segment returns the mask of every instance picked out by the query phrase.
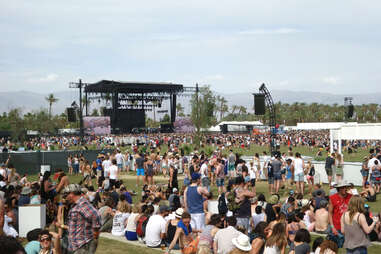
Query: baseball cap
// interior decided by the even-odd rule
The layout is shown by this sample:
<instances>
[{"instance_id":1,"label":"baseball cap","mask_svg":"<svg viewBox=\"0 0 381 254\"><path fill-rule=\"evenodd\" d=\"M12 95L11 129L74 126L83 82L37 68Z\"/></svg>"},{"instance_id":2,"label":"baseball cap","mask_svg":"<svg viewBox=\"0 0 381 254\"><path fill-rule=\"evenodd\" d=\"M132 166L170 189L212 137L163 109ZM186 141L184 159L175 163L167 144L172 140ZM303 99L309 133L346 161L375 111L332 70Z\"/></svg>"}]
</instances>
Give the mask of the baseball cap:
<instances>
[{"instance_id":1,"label":"baseball cap","mask_svg":"<svg viewBox=\"0 0 381 254\"><path fill-rule=\"evenodd\" d=\"M193 172L191 176L192 180L197 180L202 176L198 173L194 172L194 174Z\"/></svg>"},{"instance_id":2,"label":"baseball cap","mask_svg":"<svg viewBox=\"0 0 381 254\"><path fill-rule=\"evenodd\" d=\"M160 213L166 212L171 210L169 208L167 205L160 205L159 208Z\"/></svg>"}]
</instances>

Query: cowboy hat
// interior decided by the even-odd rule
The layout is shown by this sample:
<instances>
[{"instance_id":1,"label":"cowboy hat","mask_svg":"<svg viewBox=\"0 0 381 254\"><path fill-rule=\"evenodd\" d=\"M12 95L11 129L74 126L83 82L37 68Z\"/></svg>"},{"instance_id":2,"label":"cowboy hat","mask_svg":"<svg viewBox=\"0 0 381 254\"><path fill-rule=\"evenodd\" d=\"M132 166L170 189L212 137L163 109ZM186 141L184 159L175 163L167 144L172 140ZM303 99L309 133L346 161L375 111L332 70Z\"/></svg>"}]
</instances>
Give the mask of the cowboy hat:
<instances>
[{"instance_id":1,"label":"cowboy hat","mask_svg":"<svg viewBox=\"0 0 381 254\"><path fill-rule=\"evenodd\" d=\"M252 247L250 243L250 241L249 237L243 234L241 234L237 237L232 239L232 243L239 249L243 251L250 251Z\"/></svg>"},{"instance_id":2,"label":"cowboy hat","mask_svg":"<svg viewBox=\"0 0 381 254\"><path fill-rule=\"evenodd\" d=\"M342 180L338 182L335 187L338 188L344 187L348 187L352 185L345 180Z\"/></svg>"}]
</instances>

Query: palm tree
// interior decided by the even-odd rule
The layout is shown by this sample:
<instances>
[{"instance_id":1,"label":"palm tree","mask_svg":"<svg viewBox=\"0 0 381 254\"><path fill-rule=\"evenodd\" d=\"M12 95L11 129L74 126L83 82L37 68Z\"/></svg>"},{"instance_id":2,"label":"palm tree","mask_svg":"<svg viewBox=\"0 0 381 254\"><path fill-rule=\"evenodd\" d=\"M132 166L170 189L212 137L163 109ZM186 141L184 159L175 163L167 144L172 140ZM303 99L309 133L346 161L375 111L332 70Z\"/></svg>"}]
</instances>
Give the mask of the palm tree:
<instances>
[{"instance_id":1,"label":"palm tree","mask_svg":"<svg viewBox=\"0 0 381 254\"><path fill-rule=\"evenodd\" d=\"M49 106L49 118L51 118L51 111L53 103L56 103L58 100L58 98L56 98L55 99L54 94L50 93L52 94L50 94L46 97L45 98L47 102L48 100Z\"/></svg>"},{"instance_id":2,"label":"palm tree","mask_svg":"<svg viewBox=\"0 0 381 254\"><path fill-rule=\"evenodd\" d=\"M220 114L219 115L219 120L221 121L225 114L228 110L228 106L227 101L223 96L219 96L219 94L216 98L217 110Z\"/></svg>"}]
</instances>

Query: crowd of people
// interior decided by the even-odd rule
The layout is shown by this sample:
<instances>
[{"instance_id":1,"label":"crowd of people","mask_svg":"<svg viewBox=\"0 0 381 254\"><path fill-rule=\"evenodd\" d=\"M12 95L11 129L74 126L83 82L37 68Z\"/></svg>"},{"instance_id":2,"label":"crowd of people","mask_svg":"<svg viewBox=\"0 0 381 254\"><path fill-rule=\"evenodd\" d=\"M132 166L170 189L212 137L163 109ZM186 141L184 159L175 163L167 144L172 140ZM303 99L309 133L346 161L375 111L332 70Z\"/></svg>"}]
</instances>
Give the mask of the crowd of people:
<instances>
[{"instance_id":1,"label":"crowd of people","mask_svg":"<svg viewBox=\"0 0 381 254\"><path fill-rule=\"evenodd\" d=\"M343 159L340 153L329 154L326 158L325 169L329 179L329 193L320 184L314 181L315 170L312 161L305 161L299 153L288 152L269 155L265 152L254 154L250 161L245 161L231 150L225 155L219 148L209 156L203 152L193 151L191 156L185 156L179 147L182 142L190 142L187 136L168 136L162 142L169 145L168 152L161 154L160 149L161 141L150 138L147 144L133 147L132 151L124 153L118 148L111 154L99 154L96 160L90 161L80 156L68 157L68 168L44 172L35 182L18 174L10 159L0 166L0 249L9 249L10 253L95 253L100 232L106 232L129 241L138 241L149 248L160 248L168 254L177 249L186 254L287 253L303 254L312 253L337 253L339 248L345 248L348 253L366 253L371 241L381 240L380 214L371 211L369 202L376 202L380 186L381 153L379 149L371 149L362 166L363 188L360 192L352 185L343 180ZM27 234L28 243L23 247L18 240L19 234L18 207L28 205L45 204L47 228L34 229ZM243 141L251 140L244 136L227 136L213 137L204 138L205 144L213 143L227 147L241 146ZM307 138L290 134L291 139L309 143L313 139L316 145L324 142L319 138ZM259 192L256 187L261 180L267 181L268 195ZM327 235L315 239L310 248L311 232ZM69 180L71 175L82 175L82 181L74 183ZM126 179L132 175L136 175L136 184L130 185Z\"/></svg>"}]
</instances>

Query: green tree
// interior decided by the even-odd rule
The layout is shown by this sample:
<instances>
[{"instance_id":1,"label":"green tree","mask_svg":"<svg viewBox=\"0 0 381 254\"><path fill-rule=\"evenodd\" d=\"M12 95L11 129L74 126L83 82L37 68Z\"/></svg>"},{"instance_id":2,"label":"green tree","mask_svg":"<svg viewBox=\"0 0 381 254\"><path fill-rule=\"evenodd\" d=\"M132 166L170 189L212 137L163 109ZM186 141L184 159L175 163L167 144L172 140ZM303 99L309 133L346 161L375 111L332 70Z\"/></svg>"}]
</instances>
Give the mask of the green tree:
<instances>
[{"instance_id":1,"label":"green tree","mask_svg":"<svg viewBox=\"0 0 381 254\"><path fill-rule=\"evenodd\" d=\"M191 103L192 112L191 113L191 117L192 121L196 128L197 133L199 135L201 128L209 128L212 124L216 123L216 119L214 115L215 110L216 106L216 101L215 96L211 90L209 86L200 87L198 94L197 92L192 96Z\"/></svg>"},{"instance_id":2,"label":"green tree","mask_svg":"<svg viewBox=\"0 0 381 254\"><path fill-rule=\"evenodd\" d=\"M92 110L91 116L99 116L99 113L97 109L93 109L93 112Z\"/></svg>"},{"instance_id":3,"label":"green tree","mask_svg":"<svg viewBox=\"0 0 381 254\"><path fill-rule=\"evenodd\" d=\"M182 117L184 117L185 116L184 111L184 107L180 104L182 103L177 103L176 108L177 112L177 116Z\"/></svg>"},{"instance_id":4,"label":"green tree","mask_svg":"<svg viewBox=\"0 0 381 254\"><path fill-rule=\"evenodd\" d=\"M47 100L49 104L49 116L51 119L51 113L52 105L58 101L58 98L55 98L53 93L50 94L46 97L45 98L46 102Z\"/></svg>"}]
</instances>

